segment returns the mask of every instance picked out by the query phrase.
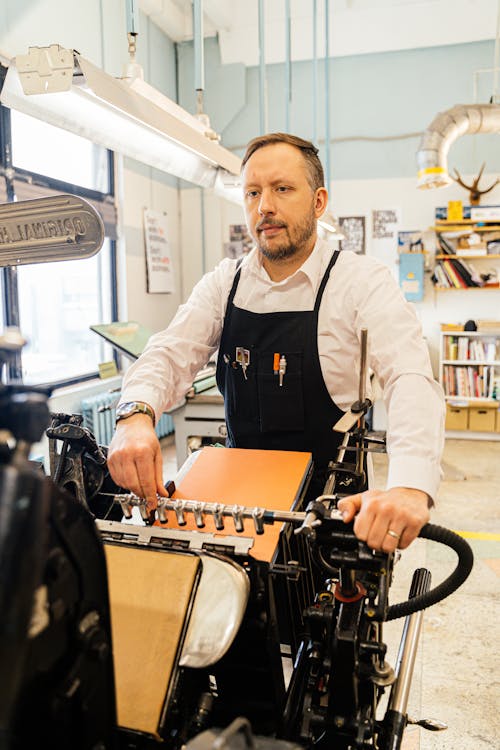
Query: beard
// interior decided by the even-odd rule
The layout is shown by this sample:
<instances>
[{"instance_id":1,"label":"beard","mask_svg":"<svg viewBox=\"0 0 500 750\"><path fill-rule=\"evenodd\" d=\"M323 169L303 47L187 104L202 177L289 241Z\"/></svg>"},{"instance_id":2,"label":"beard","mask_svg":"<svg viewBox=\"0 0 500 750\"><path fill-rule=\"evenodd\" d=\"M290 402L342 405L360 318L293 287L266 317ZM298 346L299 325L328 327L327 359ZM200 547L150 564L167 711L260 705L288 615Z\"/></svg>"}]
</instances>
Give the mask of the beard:
<instances>
[{"instance_id":1,"label":"beard","mask_svg":"<svg viewBox=\"0 0 500 750\"><path fill-rule=\"evenodd\" d=\"M310 240L316 229L316 217L312 206L310 212L301 223L295 224L292 228L288 225L264 219L256 226L255 235L255 239L259 250L263 256L272 261L288 259L292 257L301 251ZM258 227L263 224L270 226L276 226L283 227L287 238L283 238L279 244L274 245L272 238L270 243L259 235Z\"/></svg>"}]
</instances>

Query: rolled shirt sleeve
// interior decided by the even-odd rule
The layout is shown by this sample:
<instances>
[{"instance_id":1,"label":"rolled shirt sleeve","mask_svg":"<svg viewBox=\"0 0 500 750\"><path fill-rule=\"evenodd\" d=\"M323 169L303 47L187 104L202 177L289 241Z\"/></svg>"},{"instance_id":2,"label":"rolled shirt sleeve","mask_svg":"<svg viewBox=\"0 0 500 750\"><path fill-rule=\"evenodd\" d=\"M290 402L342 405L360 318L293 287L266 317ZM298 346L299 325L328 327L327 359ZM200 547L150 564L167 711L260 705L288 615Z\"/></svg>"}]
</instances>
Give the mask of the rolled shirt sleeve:
<instances>
[{"instance_id":1,"label":"rolled shirt sleeve","mask_svg":"<svg viewBox=\"0 0 500 750\"><path fill-rule=\"evenodd\" d=\"M168 328L151 336L141 356L125 373L120 401L146 401L154 410L158 421L162 413L180 403L191 386L196 373L205 365L217 350L221 334L227 299L235 270L235 261L227 258L215 270L205 275L196 285L186 303L180 306Z\"/></svg>"}]
</instances>

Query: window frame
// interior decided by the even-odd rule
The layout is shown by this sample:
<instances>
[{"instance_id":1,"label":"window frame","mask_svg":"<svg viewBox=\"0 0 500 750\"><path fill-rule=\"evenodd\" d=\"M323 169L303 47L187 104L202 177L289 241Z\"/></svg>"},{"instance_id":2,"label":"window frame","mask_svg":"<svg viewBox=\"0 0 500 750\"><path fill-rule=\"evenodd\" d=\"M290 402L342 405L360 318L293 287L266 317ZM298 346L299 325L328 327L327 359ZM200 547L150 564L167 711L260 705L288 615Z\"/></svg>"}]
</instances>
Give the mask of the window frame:
<instances>
[{"instance_id":1,"label":"window frame","mask_svg":"<svg viewBox=\"0 0 500 750\"><path fill-rule=\"evenodd\" d=\"M107 150L108 172L108 192L104 193L24 169L14 168L12 161L12 138L10 109L0 104L0 177L5 180L7 202L13 202L16 198L15 181L25 182L59 192L70 193L94 202L101 202L115 198L114 152ZM16 267L9 266L0 268L0 284L3 306L3 326L20 327L20 305L18 285L18 271ZM110 304L112 321L118 319L117 270L117 246L116 239L107 234L110 245ZM74 385L94 379L100 375L97 369L84 374L67 378L63 378L45 383L40 383L35 387L47 387L53 389ZM20 352L7 363L5 375L7 382L22 382L22 352ZM119 365L118 353L113 349L113 360ZM0 71L0 89L2 84L6 69Z\"/></svg>"}]
</instances>

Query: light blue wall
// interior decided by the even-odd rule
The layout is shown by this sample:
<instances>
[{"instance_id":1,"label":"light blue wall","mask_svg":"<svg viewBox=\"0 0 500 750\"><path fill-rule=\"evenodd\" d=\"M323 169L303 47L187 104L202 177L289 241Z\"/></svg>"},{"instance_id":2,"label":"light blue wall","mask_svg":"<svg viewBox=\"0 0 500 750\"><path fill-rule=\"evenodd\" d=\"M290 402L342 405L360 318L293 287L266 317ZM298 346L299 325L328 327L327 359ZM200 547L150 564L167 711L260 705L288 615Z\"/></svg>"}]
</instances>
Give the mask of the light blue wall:
<instances>
[{"instance_id":1,"label":"light blue wall","mask_svg":"<svg viewBox=\"0 0 500 750\"><path fill-rule=\"evenodd\" d=\"M175 44L147 17L141 13L139 21L139 32L137 44L137 60L143 66L145 80L153 87L174 101L177 102L177 65ZM179 187L179 180L171 175L126 158L127 168L136 173L150 176L152 180L175 188Z\"/></svg>"},{"instance_id":2,"label":"light blue wall","mask_svg":"<svg viewBox=\"0 0 500 750\"><path fill-rule=\"evenodd\" d=\"M333 140L330 153L331 179L393 178L414 176L416 172L415 156L420 140L419 136L380 141L358 140L336 143L334 139L361 136L370 138L419 133L429 125L437 113L460 103L473 103L473 72L493 66L494 41L335 58L330 60L330 135ZM205 108L217 132L221 133L224 146L241 154L246 143L259 133L259 68L221 65L216 37L205 41ZM498 135L479 135L460 138L450 149L449 168L457 167L461 173L476 173L484 160L487 164L486 172L500 170L500 140ZM294 63L292 67L292 93L290 131L307 138L313 138L313 64L308 61ZM267 65L268 97L268 131L285 130L285 65ZM192 43L179 44L179 103L191 112L195 111L195 100ZM321 155L324 164L325 98L319 95L317 118ZM480 75L479 101L487 102L491 92L491 76ZM318 62L318 91L324 91L324 60Z\"/></svg>"}]
</instances>

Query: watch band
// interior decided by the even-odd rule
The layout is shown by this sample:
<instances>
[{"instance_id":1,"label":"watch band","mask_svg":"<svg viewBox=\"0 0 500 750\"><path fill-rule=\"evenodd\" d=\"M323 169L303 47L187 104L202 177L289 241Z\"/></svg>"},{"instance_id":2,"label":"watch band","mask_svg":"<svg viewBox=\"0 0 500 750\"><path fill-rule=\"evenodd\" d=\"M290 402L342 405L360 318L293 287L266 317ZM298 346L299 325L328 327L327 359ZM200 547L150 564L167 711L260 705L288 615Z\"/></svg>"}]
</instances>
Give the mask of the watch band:
<instances>
[{"instance_id":1,"label":"watch band","mask_svg":"<svg viewBox=\"0 0 500 750\"><path fill-rule=\"evenodd\" d=\"M154 427L156 420L154 411L150 405L144 402L135 402L126 402L119 404L116 410L116 423L133 415L138 413L147 414L151 419Z\"/></svg>"}]
</instances>

